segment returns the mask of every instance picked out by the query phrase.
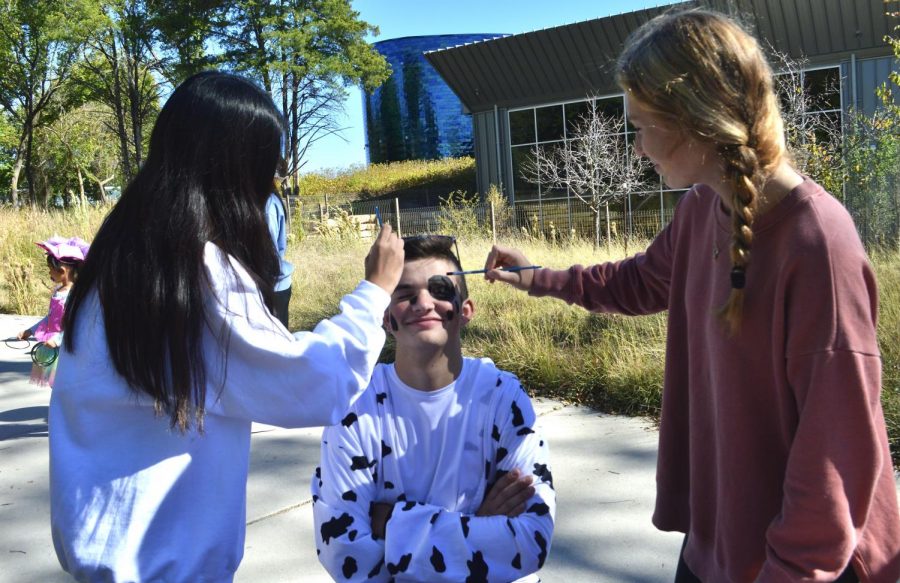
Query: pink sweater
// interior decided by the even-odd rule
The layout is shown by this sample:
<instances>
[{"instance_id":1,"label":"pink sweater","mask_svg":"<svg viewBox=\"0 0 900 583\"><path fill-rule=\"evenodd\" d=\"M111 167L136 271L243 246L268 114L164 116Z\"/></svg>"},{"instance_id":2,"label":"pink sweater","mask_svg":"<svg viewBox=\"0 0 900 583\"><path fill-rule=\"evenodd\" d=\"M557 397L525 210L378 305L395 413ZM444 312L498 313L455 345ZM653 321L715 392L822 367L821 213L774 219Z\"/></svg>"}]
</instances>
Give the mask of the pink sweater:
<instances>
[{"instance_id":1,"label":"pink sweater","mask_svg":"<svg viewBox=\"0 0 900 583\"><path fill-rule=\"evenodd\" d=\"M874 276L851 219L840 203L808 179L755 223L741 332L729 338L715 313L730 294L730 218L714 191L699 184L680 200L673 220L643 253L619 262L557 271L536 271L531 295L557 297L593 311L636 315L668 310L667 350L657 476L657 499L653 522L660 530L690 532L684 560L696 575L707 582L784 581L831 581L851 562L863 582L895 583L900 575L900 514L880 397L881 363L876 336L877 290Z\"/></svg>"}]
</instances>

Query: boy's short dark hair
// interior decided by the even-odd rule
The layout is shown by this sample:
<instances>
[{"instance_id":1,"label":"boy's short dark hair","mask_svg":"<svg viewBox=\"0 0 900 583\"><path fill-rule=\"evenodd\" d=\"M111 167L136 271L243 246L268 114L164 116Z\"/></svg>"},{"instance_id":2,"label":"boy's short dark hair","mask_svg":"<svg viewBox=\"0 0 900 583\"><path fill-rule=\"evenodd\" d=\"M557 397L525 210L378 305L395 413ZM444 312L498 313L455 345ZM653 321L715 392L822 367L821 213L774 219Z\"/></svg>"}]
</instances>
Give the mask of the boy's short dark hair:
<instances>
[{"instance_id":1,"label":"boy's short dark hair","mask_svg":"<svg viewBox=\"0 0 900 583\"><path fill-rule=\"evenodd\" d=\"M456 270L462 271L461 263L458 257L454 252L455 238L448 235L417 235L404 238L405 262L429 258L445 260L454 265ZM463 301L469 298L465 276L449 276L457 279L460 295Z\"/></svg>"}]
</instances>

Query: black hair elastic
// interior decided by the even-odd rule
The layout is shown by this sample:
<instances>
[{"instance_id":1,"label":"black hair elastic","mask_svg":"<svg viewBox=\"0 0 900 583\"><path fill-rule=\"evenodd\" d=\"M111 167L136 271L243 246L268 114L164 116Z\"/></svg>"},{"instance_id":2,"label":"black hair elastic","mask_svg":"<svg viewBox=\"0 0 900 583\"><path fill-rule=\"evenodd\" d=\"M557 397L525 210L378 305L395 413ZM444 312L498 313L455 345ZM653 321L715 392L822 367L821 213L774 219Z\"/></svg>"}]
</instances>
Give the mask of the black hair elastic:
<instances>
[{"instance_id":1,"label":"black hair elastic","mask_svg":"<svg viewBox=\"0 0 900 583\"><path fill-rule=\"evenodd\" d=\"M734 289L744 289L746 282L746 278L745 269L742 267L737 267L737 266L732 269L730 276L731 278L731 287Z\"/></svg>"}]
</instances>

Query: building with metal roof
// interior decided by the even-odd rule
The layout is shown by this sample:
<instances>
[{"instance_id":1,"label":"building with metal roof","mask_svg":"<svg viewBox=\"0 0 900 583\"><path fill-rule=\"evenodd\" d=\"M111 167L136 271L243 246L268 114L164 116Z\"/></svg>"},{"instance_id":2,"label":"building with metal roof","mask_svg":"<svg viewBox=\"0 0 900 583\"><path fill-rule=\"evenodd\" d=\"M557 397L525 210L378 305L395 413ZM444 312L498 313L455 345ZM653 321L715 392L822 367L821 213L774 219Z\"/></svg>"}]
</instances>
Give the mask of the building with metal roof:
<instances>
[{"instance_id":1,"label":"building with metal roof","mask_svg":"<svg viewBox=\"0 0 900 583\"><path fill-rule=\"evenodd\" d=\"M606 17L429 52L425 56L472 115L478 191L485 193L491 185L499 185L513 203L537 203L568 194L547 191L522 179L520 168L535 147L565 140L572 117L582 111L587 100L595 100L607 110L624 112L622 91L614 84L613 69L626 37L635 29L662 12L682 7L705 6L737 16L771 50L803 64L804 85L820 92L820 114L840 118L851 109L872 112L877 105L874 89L886 81L894 65L891 48L885 39L900 22L886 13L900 10L900 1L886 0L695 0ZM657 189L628 196L627 210L659 208L662 223L681 192L668 192L661 181Z\"/></svg>"}]
</instances>

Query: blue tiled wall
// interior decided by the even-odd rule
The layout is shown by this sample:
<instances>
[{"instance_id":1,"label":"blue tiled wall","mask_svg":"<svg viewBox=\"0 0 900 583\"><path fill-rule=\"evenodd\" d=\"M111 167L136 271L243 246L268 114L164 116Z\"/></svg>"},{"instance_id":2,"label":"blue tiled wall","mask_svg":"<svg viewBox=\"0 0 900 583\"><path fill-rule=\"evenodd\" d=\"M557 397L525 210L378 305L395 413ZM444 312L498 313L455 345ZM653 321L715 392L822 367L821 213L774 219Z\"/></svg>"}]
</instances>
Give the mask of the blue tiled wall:
<instances>
[{"instance_id":1,"label":"blue tiled wall","mask_svg":"<svg viewBox=\"0 0 900 583\"><path fill-rule=\"evenodd\" d=\"M391 77L371 95L365 93L363 101L366 130L367 160L373 163L417 159L435 159L450 156L473 155L471 115L464 114L461 102L423 56L424 52L506 35L498 34L460 34L408 37L378 42L373 45L388 61L392 69Z\"/></svg>"}]
</instances>

